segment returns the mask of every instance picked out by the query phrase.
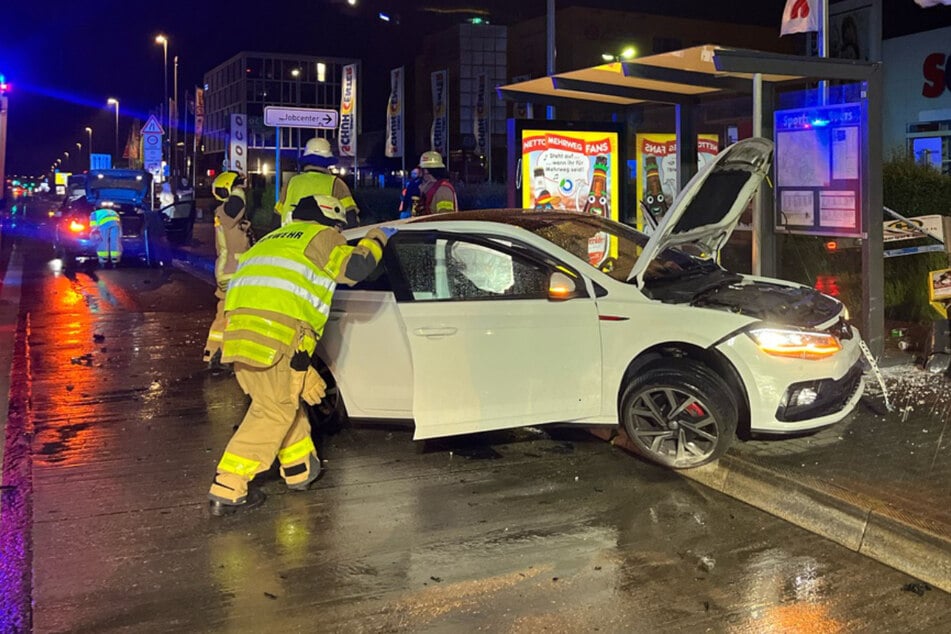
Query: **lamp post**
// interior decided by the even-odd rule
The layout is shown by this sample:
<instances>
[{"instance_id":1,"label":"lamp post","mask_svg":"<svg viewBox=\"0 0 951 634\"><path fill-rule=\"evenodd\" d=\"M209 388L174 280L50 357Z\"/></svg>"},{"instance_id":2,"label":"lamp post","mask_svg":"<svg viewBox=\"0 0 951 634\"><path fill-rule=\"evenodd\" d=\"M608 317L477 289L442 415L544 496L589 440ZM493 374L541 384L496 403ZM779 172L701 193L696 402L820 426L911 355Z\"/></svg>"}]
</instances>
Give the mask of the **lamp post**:
<instances>
[{"instance_id":1,"label":"lamp post","mask_svg":"<svg viewBox=\"0 0 951 634\"><path fill-rule=\"evenodd\" d=\"M114 168L118 164L119 154L119 100L114 98L109 98L107 101L107 105L113 105L115 108L115 152L113 166Z\"/></svg>"},{"instance_id":2,"label":"lamp post","mask_svg":"<svg viewBox=\"0 0 951 634\"><path fill-rule=\"evenodd\" d=\"M163 45L163 73L164 77L163 81L164 93L164 98L162 110L159 112L167 114L166 121L166 127L170 129L170 112L168 98L168 38L162 34L158 34L155 39L155 43Z\"/></svg>"},{"instance_id":3,"label":"lamp post","mask_svg":"<svg viewBox=\"0 0 951 634\"><path fill-rule=\"evenodd\" d=\"M302 106L303 104L301 97L301 80L300 78L301 72L299 68L295 68L290 71L292 76L296 79L296 106ZM301 132L299 127L297 130L297 150L299 155L301 148Z\"/></svg>"},{"instance_id":4,"label":"lamp post","mask_svg":"<svg viewBox=\"0 0 951 634\"><path fill-rule=\"evenodd\" d=\"M92 154L93 150L92 145L92 137L93 131L91 127L85 127L85 130L88 134L89 159L90 163L90 168L92 163Z\"/></svg>"}]
</instances>

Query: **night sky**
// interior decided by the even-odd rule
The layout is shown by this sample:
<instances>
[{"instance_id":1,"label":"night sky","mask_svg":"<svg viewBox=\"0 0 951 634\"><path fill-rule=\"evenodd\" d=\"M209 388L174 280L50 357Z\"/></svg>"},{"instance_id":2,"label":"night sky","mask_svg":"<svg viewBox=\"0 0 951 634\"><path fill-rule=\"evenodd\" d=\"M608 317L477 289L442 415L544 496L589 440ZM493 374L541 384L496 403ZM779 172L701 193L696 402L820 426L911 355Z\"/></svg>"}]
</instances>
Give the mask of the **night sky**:
<instances>
[{"instance_id":1,"label":"night sky","mask_svg":"<svg viewBox=\"0 0 951 634\"><path fill-rule=\"evenodd\" d=\"M120 99L120 143L124 144L133 116L143 120L161 102L163 93L163 50L153 39L158 32L169 36L169 81L171 85L173 55L180 56L180 90L200 83L203 72L242 50L357 57L364 60L364 79L387 86L389 68L411 63L420 37L486 10L492 23L503 24L545 13L546 0L448 0L412 1L360 0L354 9L343 0L315 0L292 2L202 2L167 0L161 2L95 1L81 2L4 0L0 15L0 70L11 84L7 174L38 174L78 142L84 143L82 153L87 154L85 126L94 128L93 147L96 152L111 152L114 144L114 109L105 106L108 96ZM720 5L706 0L625 1L557 0L557 6L584 5L767 25L779 26L784 0L731 0ZM921 10L910 0L885 0L885 37L951 24L951 6ZM383 109L365 105L362 116L365 131L383 127ZM380 10L399 17L399 24L386 24L376 17Z\"/></svg>"}]
</instances>

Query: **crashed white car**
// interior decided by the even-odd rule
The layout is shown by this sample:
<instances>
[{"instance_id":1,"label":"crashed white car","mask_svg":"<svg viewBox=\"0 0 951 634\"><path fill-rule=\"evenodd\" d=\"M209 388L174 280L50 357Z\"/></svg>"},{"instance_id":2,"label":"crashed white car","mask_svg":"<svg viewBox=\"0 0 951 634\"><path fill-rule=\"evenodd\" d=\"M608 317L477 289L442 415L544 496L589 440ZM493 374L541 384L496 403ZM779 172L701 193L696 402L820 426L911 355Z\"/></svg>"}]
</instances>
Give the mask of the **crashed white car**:
<instances>
[{"instance_id":1,"label":"crashed white car","mask_svg":"<svg viewBox=\"0 0 951 634\"><path fill-rule=\"evenodd\" d=\"M325 406L359 419L413 419L416 440L555 422L614 425L622 424L640 452L649 459L676 468L695 467L720 457L740 428L756 433L785 434L813 430L842 420L857 404L864 387L860 338L841 302L801 284L731 273L710 257L726 242L770 165L773 143L764 139L746 139L725 150L689 183L651 237L600 216L548 211L492 210L437 215L403 221L385 250L384 263L373 277L354 288L338 287L318 354L335 385ZM365 226L345 232L353 242L366 232Z\"/></svg>"}]
</instances>

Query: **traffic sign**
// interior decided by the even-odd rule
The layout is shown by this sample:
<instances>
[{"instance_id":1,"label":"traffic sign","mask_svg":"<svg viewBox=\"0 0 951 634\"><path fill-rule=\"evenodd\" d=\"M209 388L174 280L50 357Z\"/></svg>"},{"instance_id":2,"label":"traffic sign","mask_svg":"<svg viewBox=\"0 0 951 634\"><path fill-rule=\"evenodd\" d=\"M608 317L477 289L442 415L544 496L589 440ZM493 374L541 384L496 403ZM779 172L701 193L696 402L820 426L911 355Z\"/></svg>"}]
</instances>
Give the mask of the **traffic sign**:
<instances>
[{"instance_id":1,"label":"traffic sign","mask_svg":"<svg viewBox=\"0 0 951 634\"><path fill-rule=\"evenodd\" d=\"M143 159L144 167L148 172L153 172L157 169L161 169L163 155L162 148L162 134L158 133L145 133L143 136Z\"/></svg>"},{"instance_id":2,"label":"traffic sign","mask_svg":"<svg viewBox=\"0 0 951 634\"><path fill-rule=\"evenodd\" d=\"M141 134L145 135L152 134L164 135L164 130L159 122L154 115L151 115L145 124L141 129Z\"/></svg>"},{"instance_id":3,"label":"traffic sign","mask_svg":"<svg viewBox=\"0 0 951 634\"><path fill-rule=\"evenodd\" d=\"M96 170L97 169L111 169L112 165L112 158L111 154L104 154L92 153L90 156L90 169Z\"/></svg>"},{"instance_id":4,"label":"traffic sign","mask_svg":"<svg viewBox=\"0 0 951 634\"><path fill-rule=\"evenodd\" d=\"M337 129L339 114L337 110L325 109L266 106L264 110L264 124L273 127L286 127L320 129Z\"/></svg>"}]
</instances>

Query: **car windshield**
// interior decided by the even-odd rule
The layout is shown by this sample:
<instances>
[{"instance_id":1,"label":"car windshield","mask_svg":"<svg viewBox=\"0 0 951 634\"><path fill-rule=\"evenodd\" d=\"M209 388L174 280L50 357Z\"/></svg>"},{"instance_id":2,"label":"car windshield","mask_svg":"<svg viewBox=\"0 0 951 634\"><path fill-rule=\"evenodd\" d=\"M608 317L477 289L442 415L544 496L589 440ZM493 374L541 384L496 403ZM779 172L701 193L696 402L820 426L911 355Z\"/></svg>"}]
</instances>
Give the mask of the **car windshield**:
<instances>
[{"instance_id":1,"label":"car windshield","mask_svg":"<svg viewBox=\"0 0 951 634\"><path fill-rule=\"evenodd\" d=\"M523 210L492 210L448 214L427 218L425 222L444 220L478 220L496 222L518 226L537 235L571 253L616 280L625 282L648 241L649 236L623 224L598 216L567 212ZM681 275L684 271L699 270L705 262L678 250L667 249L660 254L646 271L645 279L655 279Z\"/></svg>"}]
</instances>

